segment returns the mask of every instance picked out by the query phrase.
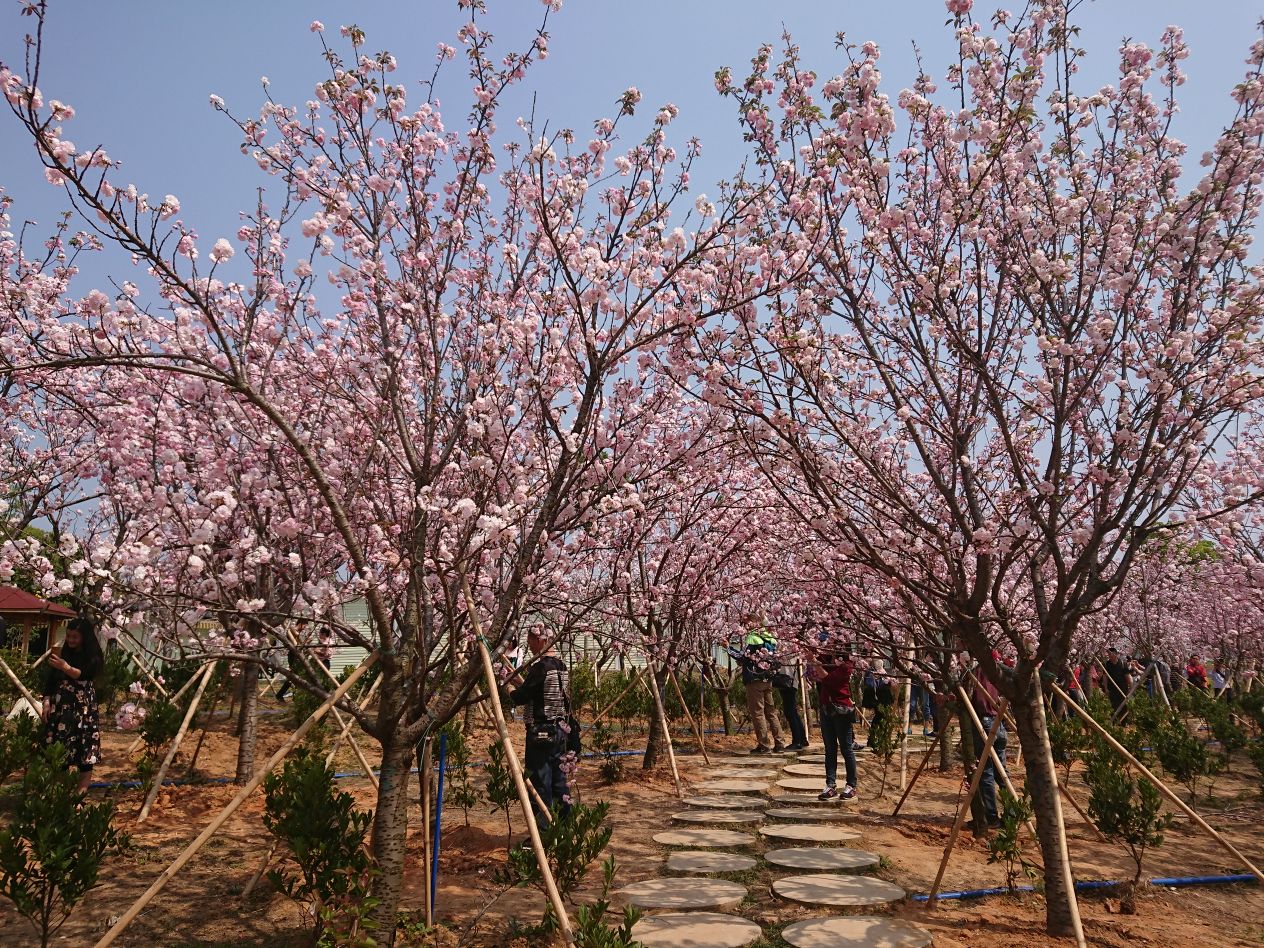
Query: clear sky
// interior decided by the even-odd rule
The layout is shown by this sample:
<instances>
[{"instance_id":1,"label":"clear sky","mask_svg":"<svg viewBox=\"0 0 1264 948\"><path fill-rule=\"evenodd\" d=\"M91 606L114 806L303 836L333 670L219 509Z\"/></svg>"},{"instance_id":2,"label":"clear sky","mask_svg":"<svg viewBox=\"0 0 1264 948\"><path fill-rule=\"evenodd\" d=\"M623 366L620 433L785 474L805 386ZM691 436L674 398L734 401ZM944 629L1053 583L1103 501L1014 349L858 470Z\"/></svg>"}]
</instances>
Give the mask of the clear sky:
<instances>
[{"instance_id":1,"label":"clear sky","mask_svg":"<svg viewBox=\"0 0 1264 948\"><path fill-rule=\"evenodd\" d=\"M51 0L43 92L78 109L67 135L81 147L100 144L125 166L112 180L132 181L155 198L173 192L182 202L182 215L207 241L232 234L264 176L241 152L235 127L208 106L208 94L219 94L239 116L253 113L262 99L258 78L267 75L277 101L301 105L325 73L318 40L306 28L313 19L323 20L334 43L339 24L355 23L367 31L369 50L388 49L400 60L398 78L412 83L430 74L437 42L452 42L461 19L454 0L376 0L370 3L281 0L125 0ZM705 153L693 179L696 192L731 172L744 152L731 101L720 100L711 83L716 68L731 64L738 75L761 41L776 42L784 26L797 37L810 68L826 76L842 71L833 36L840 30L856 43L872 39L881 45L885 89L892 98L913 79L913 43L932 72L941 78L954 48L942 0L792 0L779 4L758 0L569 0L550 18L551 56L528 78L527 89L537 95L537 115L584 134L596 118L612 114L619 92L634 84L644 93L644 116L666 101L682 109L673 134L701 137ZM1191 49L1177 133L1198 157L1233 111L1228 92L1239 78L1262 10L1241 0L1097 0L1080 6L1081 44L1088 52L1080 92L1113 80L1118 43L1125 37L1155 43L1167 23L1183 25ZM15 225L25 219L49 226L63 206L58 191L45 184L29 145L8 113L0 114L0 185L16 198ZM490 0L490 27L501 42L524 46L544 10L536 0ZM0 59L20 70L23 33L32 23L11 0L0 7ZM447 124L460 124L466 100L449 87ZM451 80L464 78L460 59L448 66ZM976 16L996 3L977 0ZM517 111L511 108L500 123L505 130ZM526 98L511 104L525 110Z\"/></svg>"}]
</instances>

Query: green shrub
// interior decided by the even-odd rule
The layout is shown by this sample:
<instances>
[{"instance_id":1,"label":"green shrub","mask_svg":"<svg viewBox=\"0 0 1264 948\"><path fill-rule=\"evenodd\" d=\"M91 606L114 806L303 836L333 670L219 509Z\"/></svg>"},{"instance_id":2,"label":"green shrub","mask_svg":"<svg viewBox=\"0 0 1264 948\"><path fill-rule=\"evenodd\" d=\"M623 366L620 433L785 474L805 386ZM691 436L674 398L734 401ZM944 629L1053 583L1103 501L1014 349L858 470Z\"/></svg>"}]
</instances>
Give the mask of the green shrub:
<instances>
[{"instance_id":1,"label":"green shrub","mask_svg":"<svg viewBox=\"0 0 1264 948\"><path fill-rule=\"evenodd\" d=\"M0 657L21 681L28 691L38 699L41 691L41 667L31 667L29 655L18 648L1 648ZM5 715L21 695L19 691L6 674L0 673L0 710Z\"/></svg>"},{"instance_id":2,"label":"green shrub","mask_svg":"<svg viewBox=\"0 0 1264 948\"><path fill-rule=\"evenodd\" d=\"M1155 754L1164 770L1189 790L1191 807L1196 803L1198 785L1202 779L1215 773L1219 766L1200 737L1190 734L1181 721L1175 720L1152 736L1152 745Z\"/></svg>"},{"instance_id":3,"label":"green shrub","mask_svg":"<svg viewBox=\"0 0 1264 948\"><path fill-rule=\"evenodd\" d=\"M874 712L869 730L868 742L875 756L883 761L883 773L879 797L884 795L890 764L903 739L902 729L896 715L895 704L881 704Z\"/></svg>"},{"instance_id":4,"label":"green shrub","mask_svg":"<svg viewBox=\"0 0 1264 948\"><path fill-rule=\"evenodd\" d=\"M1158 790L1144 778L1134 779L1126 768L1121 767L1112 749L1103 745L1099 746L1088 760L1084 777L1090 789L1089 814L1103 834L1124 844L1134 861L1135 872L1121 902L1121 910L1128 914L1135 912L1136 889L1142 876L1144 858L1147 848L1162 844L1164 831L1170 823L1171 817L1161 813L1162 798Z\"/></svg>"},{"instance_id":5,"label":"green shrub","mask_svg":"<svg viewBox=\"0 0 1264 948\"><path fill-rule=\"evenodd\" d=\"M1016 880L1020 874L1033 881L1038 877L1037 867L1024 858L1021 839L1025 823L1034 816L1031 801L1025 787L1017 800L1003 783L996 788L1001 804L999 815L1000 825L988 840L989 857L988 864L1003 864L1006 874L1006 886L1012 892L1016 886Z\"/></svg>"},{"instance_id":6,"label":"green shrub","mask_svg":"<svg viewBox=\"0 0 1264 948\"><path fill-rule=\"evenodd\" d=\"M469 826L469 815L470 809L479 805L482 799L482 795L471 779L471 762L469 758L469 746L458 721L452 721L443 728L442 732L447 738L447 783L446 796L448 804L460 807L463 811L465 826Z\"/></svg>"},{"instance_id":7,"label":"green shrub","mask_svg":"<svg viewBox=\"0 0 1264 948\"><path fill-rule=\"evenodd\" d=\"M42 726L40 721L30 715L22 714L11 720L0 718L0 784L14 774L25 770L38 751L42 742Z\"/></svg>"},{"instance_id":8,"label":"green shrub","mask_svg":"<svg viewBox=\"0 0 1264 948\"><path fill-rule=\"evenodd\" d=\"M586 876L589 866L607 846L613 830L605 824L610 804L603 802L590 806L574 803L565 819L554 810L553 820L539 826L541 839L558 891L563 900L567 900ZM510 850L506 870L517 886L535 885L543 891L544 885L538 862L531 846L524 842ZM545 928L552 931L557 922L549 904L544 917Z\"/></svg>"},{"instance_id":9,"label":"green shrub","mask_svg":"<svg viewBox=\"0 0 1264 948\"><path fill-rule=\"evenodd\" d=\"M503 810L506 819L507 833L506 844L508 848L512 835L512 826L510 814L513 806L519 803L516 787L508 766L504 750L499 742L495 742L488 746L488 761L484 766L487 776L486 798L491 807L492 814Z\"/></svg>"},{"instance_id":10,"label":"green shrub","mask_svg":"<svg viewBox=\"0 0 1264 948\"><path fill-rule=\"evenodd\" d=\"M363 844L372 822L372 811L359 811L351 794L335 791L332 775L319 757L304 748L285 762L283 769L268 776L264 782L265 798L264 825L288 850L298 872L273 869L267 876L277 889L298 903L308 916L316 944L363 945L375 944L368 935L372 924L368 916L375 904L369 895L374 865Z\"/></svg>"},{"instance_id":11,"label":"green shrub","mask_svg":"<svg viewBox=\"0 0 1264 948\"><path fill-rule=\"evenodd\" d=\"M618 755L620 741L604 720L596 723L590 732L589 739L594 752L601 755L598 769L602 779L609 783L615 782L622 778L625 766L624 762L626 758Z\"/></svg>"},{"instance_id":12,"label":"green shrub","mask_svg":"<svg viewBox=\"0 0 1264 948\"><path fill-rule=\"evenodd\" d=\"M616 928L612 928L604 921L610 907L609 893L617 870L615 858L612 854L602 863L603 883L601 893L593 904L580 906L576 914L574 933L577 948L630 948L639 944L632 936L632 930L642 914L641 909L630 905L624 908L621 924Z\"/></svg>"},{"instance_id":13,"label":"green shrub","mask_svg":"<svg viewBox=\"0 0 1264 948\"><path fill-rule=\"evenodd\" d=\"M17 809L8 827L0 832L0 893L12 901L18 913L28 919L39 933L41 946L47 946L83 895L97 885L100 867L107 856L122 849L128 841L110 826L114 806L110 803L88 804L78 786L79 774L66 766L64 749L57 743L36 754L27 768Z\"/></svg>"},{"instance_id":14,"label":"green shrub","mask_svg":"<svg viewBox=\"0 0 1264 948\"><path fill-rule=\"evenodd\" d=\"M99 706L103 709L112 708L120 696L126 693L128 688L141 677L133 665L129 654L121 648L112 648L106 652L102 668L93 682Z\"/></svg>"},{"instance_id":15,"label":"green shrub","mask_svg":"<svg viewBox=\"0 0 1264 948\"><path fill-rule=\"evenodd\" d=\"M181 706L166 699L158 699L149 703L146 708L146 714L139 727L140 736L148 749L153 752L157 752L173 739L178 731L185 711Z\"/></svg>"}]
</instances>

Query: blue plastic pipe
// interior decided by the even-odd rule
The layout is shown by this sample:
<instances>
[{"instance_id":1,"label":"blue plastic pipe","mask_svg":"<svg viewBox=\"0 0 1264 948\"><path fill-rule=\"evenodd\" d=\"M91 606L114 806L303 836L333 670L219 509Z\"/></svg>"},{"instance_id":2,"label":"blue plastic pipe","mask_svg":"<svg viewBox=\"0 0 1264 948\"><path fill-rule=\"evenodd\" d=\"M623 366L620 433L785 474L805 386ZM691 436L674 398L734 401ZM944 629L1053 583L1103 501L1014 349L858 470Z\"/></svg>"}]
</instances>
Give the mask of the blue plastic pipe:
<instances>
[{"instance_id":1,"label":"blue plastic pipe","mask_svg":"<svg viewBox=\"0 0 1264 948\"><path fill-rule=\"evenodd\" d=\"M1203 885L1252 883L1257 881L1253 874L1235 874L1230 875L1195 876L1187 877L1161 877L1148 880L1149 885L1164 887L1181 887ZM1034 886L1016 886L1013 890L1003 887L994 887L937 894L937 900L953 900L1009 894L1011 892L1035 892ZM1105 880L1087 880L1074 883L1076 891L1092 891L1112 888L1125 884L1121 882ZM912 897L913 901L922 902L929 900L927 895L920 894Z\"/></svg>"},{"instance_id":2,"label":"blue plastic pipe","mask_svg":"<svg viewBox=\"0 0 1264 948\"><path fill-rule=\"evenodd\" d=\"M434 822L432 861L430 881L430 900L432 916L437 914L436 901L441 832L441 820L444 792L444 784L446 765L446 734L440 734L436 807Z\"/></svg>"}]
</instances>

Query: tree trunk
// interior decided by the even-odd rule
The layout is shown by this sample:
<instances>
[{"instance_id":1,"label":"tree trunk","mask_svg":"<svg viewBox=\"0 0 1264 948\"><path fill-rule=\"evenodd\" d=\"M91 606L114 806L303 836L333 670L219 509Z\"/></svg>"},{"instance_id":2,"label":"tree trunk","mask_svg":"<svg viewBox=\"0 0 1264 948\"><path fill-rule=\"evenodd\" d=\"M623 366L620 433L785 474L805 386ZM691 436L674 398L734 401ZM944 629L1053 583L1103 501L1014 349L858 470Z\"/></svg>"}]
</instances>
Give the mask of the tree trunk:
<instances>
[{"instance_id":1,"label":"tree trunk","mask_svg":"<svg viewBox=\"0 0 1264 948\"><path fill-rule=\"evenodd\" d=\"M730 702L728 688L717 685L717 694L722 720L723 731L726 736L730 736L734 733L732 709Z\"/></svg>"},{"instance_id":2,"label":"tree trunk","mask_svg":"<svg viewBox=\"0 0 1264 948\"><path fill-rule=\"evenodd\" d=\"M939 770L944 773L951 772L954 765L952 757L954 744L952 737L953 718L948 709L946 702L939 710L940 731L941 735L939 751L940 755Z\"/></svg>"},{"instance_id":3,"label":"tree trunk","mask_svg":"<svg viewBox=\"0 0 1264 948\"><path fill-rule=\"evenodd\" d=\"M375 934L379 944L389 946L394 944L398 911L403 892L408 819L408 778L413 755L413 747L390 740L384 744L376 809L372 831L371 848L378 870L372 885L372 896L378 900L372 916L378 927Z\"/></svg>"},{"instance_id":4,"label":"tree trunk","mask_svg":"<svg viewBox=\"0 0 1264 948\"><path fill-rule=\"evenodd\" d=\"M649 731L645 753L643 759L643 770L650 770L656 767L665 749L665 737L663 733L656 707L652 703ZM665 681L665 674L651 670L659 684L660 694Z\"/></svg>"},{"instance_id":5,"label":"tree trunk","mask_svg":"<svg viewBox=\"0 0 1264 948\"><path fill-rule=\"evenodd\" d=\"M1043 712L1043 695L1037 672L1030 679L1017 685L1017 700L1010 705L1024 754L1027 790L1031 797L1044 867L1044 890L1046 905L1046 932L1053 937L1076 937L1074 895L1071 869L1065 845L1065 828L1063 823L1056 771Z\"/></svg>"},{"instance_id":6,"label":"tree trunk","mask_svg":"<svg viewBox=\"0 0 1264 948\"><path fill-rule=\"evenodd\" d=\"M255 766L255 755L258 725L258 691L259 665L253 662L243 662L240 674L241 700L238 712L238 731L239 737L238 754L235 781L236 785L244 785L253 777Z\"/></svg>"}]
</instances>

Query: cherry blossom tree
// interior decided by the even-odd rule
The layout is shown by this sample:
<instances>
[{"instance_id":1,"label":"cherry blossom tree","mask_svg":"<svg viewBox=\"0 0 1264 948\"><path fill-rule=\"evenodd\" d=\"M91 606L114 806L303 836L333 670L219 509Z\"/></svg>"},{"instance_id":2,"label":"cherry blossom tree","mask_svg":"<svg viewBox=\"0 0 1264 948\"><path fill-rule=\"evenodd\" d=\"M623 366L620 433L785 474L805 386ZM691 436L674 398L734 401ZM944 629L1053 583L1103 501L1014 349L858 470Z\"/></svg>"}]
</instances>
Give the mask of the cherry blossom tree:
<instances>
[{"instance_id":1,"label":"cherry blossom tree","mask_svg":"<svg viewBox=\"0 0 1264 948\"><path fill-rule=\"evenodd\" d=\"M1185 181L1186 147L1169 132L1187 51L1178 28L1167 29L1156 49L1133 41L1121 45L1118 82L1082 95L1075 86L1080 54L1066 4L1052 0L980 21L967 0L947 3L960 52L943 89L924 71L893 101L883 93L877 45L839 45L846 67L826 82L807 70L789 39L779 60L763 48L744 81L722 70L716 85L737 102L756 160L775 172L783 210L766 222L770 233L789 219L814 242L812 276L778 298L770 313L717 322L699 336L713 368L700 372L700 387L744 418L752 443L798 468L811 501L810 522L843 552L899 587L923 615L922 628L936 628L965 647L1011 703L1022 743L1045 869L1048 931L1080 937L1041 696L1040 676L1060 671L1080 622L1122 583L1149 536L1204 512L1183 507L1195 479L1225 443L1236 417L1260 396L1260 271L1248 261L1264 172L1260 72L1264 43L1251 46L1244 80L1231 91L1236 113L1205 155L1196 181ZM993 659L998 644L1016 660L1011 670Z\"/></svg>"},{"instance_id":2,"label":"cherry blossom tree","mask_svg":"<svg viewBox=\"0 0 1264 948\"><path fill-rule=\"evenodd\" d=\"M524 120L507 135L498 129L500 99L549 48L543 26L523 53L495 51L480 3L467 4L470 16L458 35L473 88L469 112L450 128L427 82L422 102L411 105L393 55L367 53L363 32L344 26L342 42L324 47L328 74L299 109L267 100L257 116L236 118L216 95L211 105L232 118L248 153L273 185L267 202L254 202L234 237L202 240L170 194L158 201L120 177L103 148L80 149L66 135L75 110L38 90L47 17L43 4L30 8L37 24L23 69L0 68L0 88L55 185L102 242L133 254L137 270L118 292L49 299L39 309L8 312L0 334L9 376L40 378L46 389L80 368L122 373L135 388L137 416L153 415L153 396L171 377L187 398L226 404L288 455L286 492L301 495L307 521L269 516L250 524L256 550L278 561L306 538L337 544L337 569L303 596L327 616L337 601L362 595L369 606L382 680L378 710L358 717L383 750L373 841L380 930L391 933L402 890L408 770L415 746L467 702L481 672L472 661L463 587L469 582L490 648L508 643L536 588L553 583L568 535L629 502L623 475L652 445L638 435L650 419L619 408L645 398L634 378L638 367L700 322L742 306L793 276L800 261L745 242L769 195L758 183L687 201L696 141L674 148L667 136L677 110L668 104L654 114L644 137L618 145L641 97L635 88L622 94L616 117L597 121L589 138ZM224 474L218 505L260 511L275 486L269 473L254 466ZM213 505L210 493L153 489L150 520L191 523ZM183 547L173 556L201 559L203 581L226 586L231 562ZM266 596L230 605L243 620L257 617ZM162 462L159 479L182 482L179 459ZM436 70L458 53L441 43Z\"/></svg>"}]
</instances>

